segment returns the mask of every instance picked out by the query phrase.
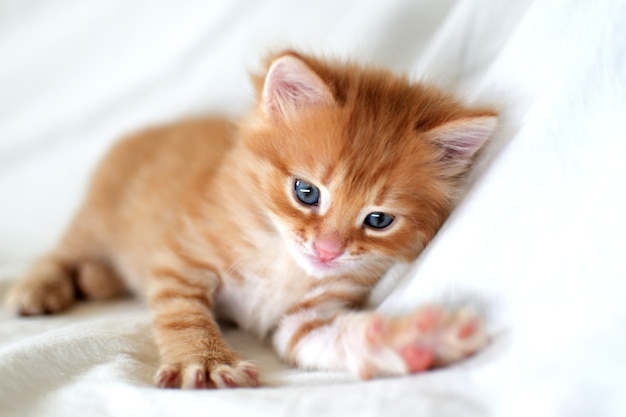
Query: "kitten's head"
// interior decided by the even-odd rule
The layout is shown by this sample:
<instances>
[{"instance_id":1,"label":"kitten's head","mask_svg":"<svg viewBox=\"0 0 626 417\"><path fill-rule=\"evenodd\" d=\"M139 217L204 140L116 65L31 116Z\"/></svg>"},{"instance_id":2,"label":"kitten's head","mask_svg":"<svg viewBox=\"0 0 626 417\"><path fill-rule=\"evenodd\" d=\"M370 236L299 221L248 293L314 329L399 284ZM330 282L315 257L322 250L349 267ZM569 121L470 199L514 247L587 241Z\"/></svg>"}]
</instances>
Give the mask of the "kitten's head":
<instances>
[{"instance_id":1,"label":"kitten's head","mask_svg":"<svg viewBox=\"0 0 626 417\"><path fill-rule=\"evenodd\" d=\"M258 203L268 216L272 229L280 233L298 264L310 274L320 277L345 273L378 274L396 260L410 261L416 257L442 224L460 190L462 178L475 154L496 126L496 113L491 110L468 108L437 90L379 70L366 69L350 64L330 63L289 51L274 57L265 76L257 79L259 102L257 112L242 128L243 144L257 162L249 167L251 187L259 192Z\"/></svg>"}]
</instances>

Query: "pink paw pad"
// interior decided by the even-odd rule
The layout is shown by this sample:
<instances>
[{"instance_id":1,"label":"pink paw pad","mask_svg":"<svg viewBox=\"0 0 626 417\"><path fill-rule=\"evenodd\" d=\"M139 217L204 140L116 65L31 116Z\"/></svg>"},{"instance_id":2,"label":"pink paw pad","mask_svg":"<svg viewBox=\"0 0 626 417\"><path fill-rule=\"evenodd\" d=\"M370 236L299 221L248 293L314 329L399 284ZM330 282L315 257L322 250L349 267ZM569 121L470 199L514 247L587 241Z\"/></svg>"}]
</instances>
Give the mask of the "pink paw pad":
<instances>
[{"instance_id":1,"label":"pink paw pad","mask_svg":"<svg viewBox=\"0 0 626 417\"><path fill-rule=\"evenodd\" d=\"M478 327L478 322L474 319L465 323L460 326L457 332L457 337L462 340L467 339L473 336L476 332Z\"/></svg>"},{"instance_id":2,"label":"pink paw pad","mask_svg":"<svg viewBox=\"0 0 626 417\"><path fill-rule=\"evenodd\" d=\"M402 348L399 352L408 367L410 373L414 373L426 370L432 367L435 361L435 356L433 350L425 347L415 346L409 346Z\"/></svg>"},{"instance_id":3,"label":"pink paw pad","mask_svg":"<svg viewBox=\"0 0 626 417\"><path fill-rule=\"evenodd\" d=\"M433 307L426 307L417 314L416 321L417 327L421 332L425 333L430 331L434 329L437 325L440 320L442 312L439 308Z\"/></svg>"}]
</instances>

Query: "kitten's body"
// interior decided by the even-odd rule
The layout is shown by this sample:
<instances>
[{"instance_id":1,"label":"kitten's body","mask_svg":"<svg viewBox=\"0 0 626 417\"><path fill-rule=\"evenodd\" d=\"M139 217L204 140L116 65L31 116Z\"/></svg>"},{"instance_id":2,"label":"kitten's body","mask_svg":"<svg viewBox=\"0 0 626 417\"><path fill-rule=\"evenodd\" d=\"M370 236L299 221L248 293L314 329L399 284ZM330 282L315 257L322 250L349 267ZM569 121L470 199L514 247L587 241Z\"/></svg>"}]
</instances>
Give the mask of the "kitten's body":
<instances>
[{"instance_id":1,"label":"kitten's body","mask_svg":"<svg viewBox=\"0 0 626 417\"><path fill-rule=\"evenodd\" d=\"M475 317L464 313L454 314L437 307L423 308L404 318L385 318L372 312L358 312L382 273L395 261L412 261L445 219L460 189L460 181L473 155L494 128L495 116L491 110L467 108L432 88L415 85L387 73L348 65L331 64L294 53L284 53L274 60L265 79L256 79L260 94L258 110L237 127L219 119L198 119L147 131L118 143L98 167L85 203L61 243L16 286L9 300L23 315L62 311L74 302L76 288L88 297L111 297L128 287L146 296L154 315L156 337L163 363L157 375L158 386L183 388L255 386L258 382L256 370L223 342L212 314L231 320L262 337L271 337L280 357L299 366L326 369L350 369L363 377L404 374L455 361L478 349L486 340ZM312 190L320 196L312 201Z\"/></svg>"}]
</instances>

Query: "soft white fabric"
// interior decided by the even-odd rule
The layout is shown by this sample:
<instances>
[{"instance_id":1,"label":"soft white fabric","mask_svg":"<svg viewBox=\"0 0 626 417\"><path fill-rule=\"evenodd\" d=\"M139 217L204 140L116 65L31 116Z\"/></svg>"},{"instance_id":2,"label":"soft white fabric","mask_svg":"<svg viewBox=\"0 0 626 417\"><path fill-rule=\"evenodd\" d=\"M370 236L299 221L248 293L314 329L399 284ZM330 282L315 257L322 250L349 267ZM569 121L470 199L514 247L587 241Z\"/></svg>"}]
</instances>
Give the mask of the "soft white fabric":
<instances>
[{"instance_id":1,"label":"soft white fabric","mask_svg":"<svg viewBox=\"0 0 626 417\"><path fill-rule=\"evenodd\" d=\"M525 0L265 1L0 0L0 297L26 264L52 246L80 201L89 170L112 141L124 133L146 125L198 113L242 114L253 100L246 70L257 68L264 50L291 45L381 65L441 84L468 97L502 107L501 125L474 174L470 191L434 241L400 281L390 276L375 294L385 312L402 312L426 300L465 301L484 307L494 342L485 352L455 367L410 377L362 382L342 373L304 372L283 366L269 348L237 330L225 330L230 343L259 365L270 388L195 392L156 390L151 383L158 362L147 309L137 300L125 300L82 305L61 316L21 319L0 312L0 416L178 416L182 415L259 416L378 415L393 416L626 416L623 376L626 371L626 308L622 300L626 287L626 185L625 143L626 87L626 3L620 0Z\"/></svg>"}]
</instances>

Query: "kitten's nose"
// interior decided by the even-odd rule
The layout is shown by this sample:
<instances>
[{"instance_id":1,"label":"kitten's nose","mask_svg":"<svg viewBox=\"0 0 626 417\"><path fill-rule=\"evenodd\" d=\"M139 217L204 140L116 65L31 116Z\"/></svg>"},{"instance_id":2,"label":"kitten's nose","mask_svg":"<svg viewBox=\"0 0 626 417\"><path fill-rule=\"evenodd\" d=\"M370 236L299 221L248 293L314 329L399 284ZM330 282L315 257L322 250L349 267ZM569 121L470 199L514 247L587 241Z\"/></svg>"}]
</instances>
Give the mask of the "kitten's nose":
<instances>
[{"instance_id":1,"label":"kitten's nose","mask_svg":"<svg viewBox=\"0 0 626 417\"><path fill-rule=\"evenodd\" d=\"M322 235L316 239L313 243L313 247L317 257L320 261L324 262L328 262L333 260L340 256L344 251L344 245L337 236L333 235Z\"/></svg>"}]
</instances>

